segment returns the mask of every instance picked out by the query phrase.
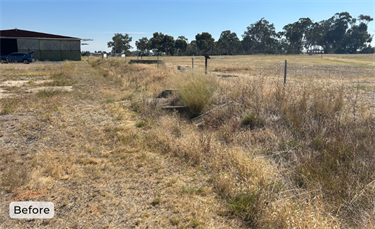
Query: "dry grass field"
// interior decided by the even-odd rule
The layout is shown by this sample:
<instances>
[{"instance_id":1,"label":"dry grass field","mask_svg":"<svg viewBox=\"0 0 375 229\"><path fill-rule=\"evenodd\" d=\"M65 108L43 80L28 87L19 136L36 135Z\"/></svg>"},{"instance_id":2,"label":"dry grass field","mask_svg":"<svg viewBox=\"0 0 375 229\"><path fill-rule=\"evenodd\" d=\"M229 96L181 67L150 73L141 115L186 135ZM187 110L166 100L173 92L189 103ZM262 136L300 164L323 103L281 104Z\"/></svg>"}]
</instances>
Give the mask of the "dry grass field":
<instances>
[{"instance_id":1,"label":"dry grass field","mask_svg":"<svg viewBox=\"0 0 375 229\"><path fill-rule=\"evenodd\" d=\"M208 75L204 74L204 57L195 57L193 69L191 57L162 57L164 64L157 65L127 64L122 57L105 59L90 57L78 62L38 62L30 64L0 64L0 228L275 228L375 228L375 66L374 55L299 55L289 56L255 55L251 56L213 56L208 63ZM52 201L56 207L54 219L10 219L8 211L11 201ZM155 98L165 89L176 89L168 99L175 105L185 105L188 109L182 112L164 110ZM287 83L283 86L284 60L288 60ZM157 57L142 57L147 60Z\"/></svg>"}]
</instances>

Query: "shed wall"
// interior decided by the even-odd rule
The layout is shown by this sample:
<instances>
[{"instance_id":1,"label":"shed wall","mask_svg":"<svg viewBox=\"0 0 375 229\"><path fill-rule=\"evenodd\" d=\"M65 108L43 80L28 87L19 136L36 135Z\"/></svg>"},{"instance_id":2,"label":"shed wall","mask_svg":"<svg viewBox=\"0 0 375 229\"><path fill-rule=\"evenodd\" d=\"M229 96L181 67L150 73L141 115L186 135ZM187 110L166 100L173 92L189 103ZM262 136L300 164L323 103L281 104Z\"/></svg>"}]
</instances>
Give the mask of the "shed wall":
<instances>
[{"instance_id":1,"label":"shed wall","mask_svg":"<svg viewBox=\"0 0 375 229\"><path fill-rule=\"evenodd\" d=\"M0 41L0 54L3 55L7 55L13 52L17 52L17 40L15 39L1 38Z\"/></svg>"},{"instance_id":2,"label":"shed wall","mask_svg":"<svg viewBox=\"0 0 375 229\"><path fill-rule=\"evenodd\" d=\"M47 60L51 61L74 60L81 60L80 41L70 40L43 39L31 39L19 38L17 40L18 48L18 52L29 52L33 50L36 51L32 54L36 60L44 61Z\"/></svg>"}]
</instances>

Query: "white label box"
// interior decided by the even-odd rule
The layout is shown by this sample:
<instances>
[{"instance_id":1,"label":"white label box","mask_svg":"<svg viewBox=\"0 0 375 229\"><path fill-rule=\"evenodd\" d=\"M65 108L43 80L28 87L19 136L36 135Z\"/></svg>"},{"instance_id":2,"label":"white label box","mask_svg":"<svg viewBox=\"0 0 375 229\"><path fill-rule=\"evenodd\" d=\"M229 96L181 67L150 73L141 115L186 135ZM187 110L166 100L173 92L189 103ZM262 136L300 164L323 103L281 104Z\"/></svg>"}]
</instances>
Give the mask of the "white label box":
<instances>
[{"instance_id":1,"label":"white label box","mask_svg":"<svg viewBox=\"0 0 375 229\"><path fill-rule=\"evenodd\" d=\"M50 219L54 217L54 203L52 202L28 202L24 201L26 202L11 202L9 206L9 214L11 218L18 218L20 219L25 218L29 219L33 218L46 219Z\"/></svg>"}]
</instances>

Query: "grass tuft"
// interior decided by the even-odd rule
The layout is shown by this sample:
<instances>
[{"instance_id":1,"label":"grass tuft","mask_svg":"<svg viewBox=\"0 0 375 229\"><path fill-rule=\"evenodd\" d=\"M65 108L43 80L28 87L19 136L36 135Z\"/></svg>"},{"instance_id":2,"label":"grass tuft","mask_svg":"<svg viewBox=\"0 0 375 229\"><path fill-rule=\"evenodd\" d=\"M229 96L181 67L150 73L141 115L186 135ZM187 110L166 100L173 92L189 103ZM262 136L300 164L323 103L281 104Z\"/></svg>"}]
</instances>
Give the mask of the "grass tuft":
<instances>
[{"instance_id":1,"label":"grass tuft","mask_svg":"<svg viewBox=\"0 0 375 229\"><path fill-rule=\"evenodd\" d=\"M38 97L41 98L45 98L52 97L62 94L62 92L57 90L43 90L36 93L37 98Z\"/></svg>"},{"instance_id":2,"label":"grass tuft","mask_svg":"<svg viewBox=\"0 0 375 229\"><path fill-rule=\"evenodd\" d=\"M245 116L244 117L241 121L240 125L243 127L245 127L247 126L252 130L256 128L259 128L264 127L264 121L260 118L259 118L257 114L253 113L250 114Z\"/></svg>"},{"instance_id":3,"label":"grass tuft","mask_svg":"<svg viewBox=\"0 0 375 229\"><path fill-rule=\"evenodd\" d=\"M20 99L18 98L4 98L6 99L2 99L0 105L0 115L5 115L14 113L16 109L19 105Z\"/></svg>"},{"instance_id":4,"label":"grass tuft","mask_svg":"<svg viewBox=\"0 0 375 229\"><path fill-rule=\"evenodd\" d=\"M175 87L179 89L178 94L179 99L189 108L191 117L195 117L201 114L204 110L206 108L210 105L212 97L217 88L217 84L216 80L213 76L197 74L183 75L175 79Z\"/></svg>"}]
</instances>

